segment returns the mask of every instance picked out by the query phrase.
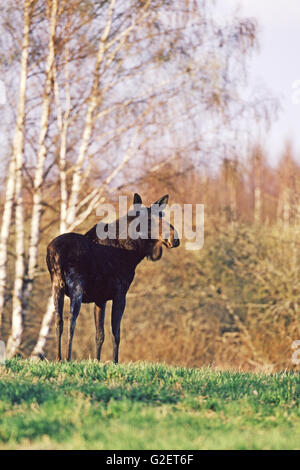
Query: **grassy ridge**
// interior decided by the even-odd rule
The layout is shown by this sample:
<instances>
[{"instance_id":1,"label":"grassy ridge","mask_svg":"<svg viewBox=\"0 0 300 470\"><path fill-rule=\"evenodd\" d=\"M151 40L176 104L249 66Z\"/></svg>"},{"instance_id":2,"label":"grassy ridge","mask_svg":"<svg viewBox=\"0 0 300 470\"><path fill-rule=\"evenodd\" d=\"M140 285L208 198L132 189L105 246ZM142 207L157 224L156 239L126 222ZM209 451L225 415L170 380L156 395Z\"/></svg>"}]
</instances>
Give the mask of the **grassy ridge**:
<instances>
[{"instance_id":1,"label":"grassy ridge","mask_svg":"<svg viewBox=\"0 0 300 470\"><path fill-rule=\"evenodd\" d=\"M300 411L299 407L300 387L299 374L290 372L269 375L237 372L226 372L209 369L191 369L167 366L163 364L138 363L114 365L110 363L100 364L94 361L88 361L56 364L51 362L32 363L25 360L10 360L0 367L0 449L18 448L53 449L293 449L300 448Z\"/></svg>"}]
</instances>

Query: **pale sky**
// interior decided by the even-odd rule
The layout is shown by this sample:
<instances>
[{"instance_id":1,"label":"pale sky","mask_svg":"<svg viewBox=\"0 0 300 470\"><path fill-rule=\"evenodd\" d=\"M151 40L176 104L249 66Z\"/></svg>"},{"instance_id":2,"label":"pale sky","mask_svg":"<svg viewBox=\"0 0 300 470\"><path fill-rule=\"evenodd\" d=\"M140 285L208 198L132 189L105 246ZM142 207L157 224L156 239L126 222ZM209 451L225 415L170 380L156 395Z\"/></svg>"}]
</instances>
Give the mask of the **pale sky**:
<instances>
[{"instance_id":1,"label":"pale sky","mask_svg":"<svg viewBox=\"0 0 300 470\"><path fill-rule=\"evenodd\" d=\"M270 160L275 163L283 149L285 141L289 138L292 142L296 158L300 163L300 0L221 0L220 4L239 8L239 12L244 16L254 17L258 19L260 30L260 53L253 58L251 69L250 84L262 83L272 92L281 99L282 108L279 114L277 122L273 123L270 131L266 136L263 131L260 138L268 151Z\"/></svg>"}]
</instances>

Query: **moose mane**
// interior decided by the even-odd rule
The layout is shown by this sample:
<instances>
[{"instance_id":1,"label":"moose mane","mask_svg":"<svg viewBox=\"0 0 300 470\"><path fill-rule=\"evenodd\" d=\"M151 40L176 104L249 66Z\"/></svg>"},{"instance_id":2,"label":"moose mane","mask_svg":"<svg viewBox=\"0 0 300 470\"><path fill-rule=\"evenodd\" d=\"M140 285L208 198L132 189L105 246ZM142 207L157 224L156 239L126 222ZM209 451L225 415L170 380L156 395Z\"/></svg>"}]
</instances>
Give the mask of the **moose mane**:
<instances>
[{"instance_id":1,"label":"moose mane","mask_svg":"<svg viewBox=\"0 0 300 470\"><path fill-rule=\"evenodd\" d=\"M117 219L114 223L116 226L116 238L109 238L109 237L102 239L98 237L97 232L97 228L98 224L95 225L87 232L83 235L85 236L94 242L101 245L108 246L130 251L134 251L138 256L142 258L146 257L152 261L156 261L160 259L162 255L163 248L162 247L162 242L159 240L147 239L137 238L139 239L134 239L129 236L127 230L127 238L121 237L119 232L120 222L121 219ZM101 223L103 232L108 232L110 223ZM128 216L128 224L135 218L133 216Z\"/></svg>"}]
</instances>

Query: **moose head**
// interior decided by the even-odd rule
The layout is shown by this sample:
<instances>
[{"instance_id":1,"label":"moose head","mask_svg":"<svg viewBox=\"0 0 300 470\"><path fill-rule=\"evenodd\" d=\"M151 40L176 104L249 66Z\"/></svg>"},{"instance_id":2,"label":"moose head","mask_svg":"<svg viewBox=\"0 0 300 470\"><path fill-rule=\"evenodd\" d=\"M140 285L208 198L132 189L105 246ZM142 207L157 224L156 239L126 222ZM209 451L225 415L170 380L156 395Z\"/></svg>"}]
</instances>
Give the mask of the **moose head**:
<instances>
[{"instance_id":1,"label":"moose head","mask_svg":"<svg viewBox=\"0 0 300 470\"><path fill-rule=\"evenodd\" d=\"M166 219L164 210L168 203L169 196L165 195L160 198L154 203L147 207L143 205L141 196L135 192L133 200L133 209L128 212L129 222L128 231L130 237L140 240L140 249L145 251L146 256L153 261L159 260L162 256L163 246L170 248L178 247L180 243L178 233L172 224Z\"/></svg>"}]
</instances>

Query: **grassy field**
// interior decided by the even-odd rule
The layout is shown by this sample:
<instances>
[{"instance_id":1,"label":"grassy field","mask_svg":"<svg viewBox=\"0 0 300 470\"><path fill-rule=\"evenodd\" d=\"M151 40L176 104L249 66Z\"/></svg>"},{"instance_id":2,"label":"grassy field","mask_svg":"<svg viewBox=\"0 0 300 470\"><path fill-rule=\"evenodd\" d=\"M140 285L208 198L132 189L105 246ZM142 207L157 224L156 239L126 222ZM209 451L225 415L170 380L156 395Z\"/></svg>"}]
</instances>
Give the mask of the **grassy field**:
<instances>
[{"instance_id":1,"label":"grassy field","mask_svg":"<svg viewBox=\"0 0 300 470\"><path fill-rule=\"evenodd\" d=\"M194 369L147 363L114 364L89 361L58 364L46 361L35 363L25 360L13 359L0 366L0 449L7 449L192 449L300 449L300 380L299 373L278 373L270 375L249 373L220 371L209 368Z\"/></svg>"}]
</instances>

